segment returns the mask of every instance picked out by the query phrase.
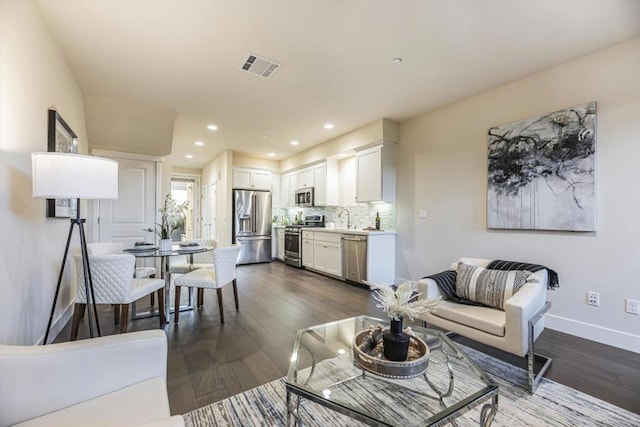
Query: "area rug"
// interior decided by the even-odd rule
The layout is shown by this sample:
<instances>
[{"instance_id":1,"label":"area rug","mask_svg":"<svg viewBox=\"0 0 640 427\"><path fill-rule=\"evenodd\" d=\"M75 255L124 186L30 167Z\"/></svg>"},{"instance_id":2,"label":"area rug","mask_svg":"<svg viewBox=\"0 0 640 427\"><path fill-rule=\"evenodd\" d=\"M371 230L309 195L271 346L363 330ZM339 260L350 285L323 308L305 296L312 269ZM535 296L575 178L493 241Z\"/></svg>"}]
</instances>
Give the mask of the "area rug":
<instances>
[{"instance_id":1,"label":"area rug","mask_svg":"<svg viewBox=\"0 0 640 427\"><path fill-rule=\"evenodd\" d=\"M499 409L492 425L509 427L520 426L610 426L632 427L640 426L640 415L630 412L571 388L546 379L542 380L535 395L531 395L521 387L526 381L526 371L465 346L459 345L465 352L499 383ZM205 426L286 426L286 395L284 379L280 379L198 409L185 415L186 427ZM302 417L305 426L359 426L363 424L304 399L300 403ZM456 419L456 426L479 426L480 406Z\"/></svg>"}]
</instances>

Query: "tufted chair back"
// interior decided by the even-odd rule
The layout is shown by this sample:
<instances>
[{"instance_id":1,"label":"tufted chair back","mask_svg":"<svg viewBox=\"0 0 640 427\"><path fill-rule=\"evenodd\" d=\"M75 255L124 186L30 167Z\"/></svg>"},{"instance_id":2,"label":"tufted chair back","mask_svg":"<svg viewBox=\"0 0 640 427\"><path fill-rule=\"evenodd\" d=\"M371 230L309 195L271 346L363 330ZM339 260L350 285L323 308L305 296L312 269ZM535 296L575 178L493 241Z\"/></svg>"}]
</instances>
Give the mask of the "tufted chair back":
<instances>
[{"instance_id":1,"label":"tufted chair back","mask_svg":"<svg viewBox=\"0 0 640 427\"><path fill-rule=\"evenodd\" d=\"M210 264L214 262L213 251L208 251L206 252L193 254L193 260L194 264ZM201 246L210 246L215 248L217 245L217 239L190 239L189 242L193 242L197 243Z\"/></svg>"},{"instance_id":2,"label":"tufted chair back","mask_svg":"<svg viewBox=\"0 0 640 427\"><path fill-rule=\"evenodd\" d=\"M219 247L213 250L214 265L215 275L216 287L220 288L236 279L236 269L237 261L241 248L237 243L228 247Z\"/></svg>"},{"instance_id":3,"label":"tufted chair back","mask_svg":"<svg viewBox=\"0 0 640 427\"><path fill-rule=\"evenodd\" d=\"M123 243L117 242L98 242L94 243L87 243L87 250L89 255L98 255L119 254L123 252L124 247Z\"/></svg>"},{"instance_id":4,"label":"tufted chair back","mask_svg":"<svg viewBox=\"0 0 640 427\"><path fill-rule=\"evenodd\" d=\"M90 255L89 259L96 302L98 304L114 304L127 303L129 294L131 292L135 265L135 256L128 254L113 254L109 255ZM76 267L77 285L76 303L86 304L87 299L84 284L84 273L82 259L80 255L75 255L74 259Z\"/></svg>"}]
</instances>

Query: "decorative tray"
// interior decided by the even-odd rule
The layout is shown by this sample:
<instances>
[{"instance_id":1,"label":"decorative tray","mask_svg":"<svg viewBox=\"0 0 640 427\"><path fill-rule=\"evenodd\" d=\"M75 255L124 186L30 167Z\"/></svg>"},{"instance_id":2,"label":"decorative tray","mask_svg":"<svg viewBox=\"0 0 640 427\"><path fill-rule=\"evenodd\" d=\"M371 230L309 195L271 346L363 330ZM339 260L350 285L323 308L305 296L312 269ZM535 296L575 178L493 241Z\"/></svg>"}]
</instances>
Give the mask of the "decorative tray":
<instances>
[{"instance_id":1,"label":"decorative tray","mask_svg":"<svg viewBox=\"0 0 640 427\"><path fill-rule=\"evenodd\" d=\"M408 356L406 361L390 361L384 358L383 353L383 346L382 333L384 328L382 325L378 325L362 331L356 334L353 343L353 355L355 364L359 367L374 374L390 378L411 378L421 375L427 370L429 361L429 348L423 340L413 335L410 328L404 329L410 338Z\"/></svg>"}]
</instances>

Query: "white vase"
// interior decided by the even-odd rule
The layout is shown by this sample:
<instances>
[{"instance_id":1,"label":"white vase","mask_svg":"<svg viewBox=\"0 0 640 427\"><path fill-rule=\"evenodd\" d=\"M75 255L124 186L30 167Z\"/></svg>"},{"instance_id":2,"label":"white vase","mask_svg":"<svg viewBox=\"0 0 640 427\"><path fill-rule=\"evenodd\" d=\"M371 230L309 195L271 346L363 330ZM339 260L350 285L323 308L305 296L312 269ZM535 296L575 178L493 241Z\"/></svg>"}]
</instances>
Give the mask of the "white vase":
<instances>
[{"instance_id":1,"label":"white vase","mask_svg":"<svg viewBox=\"0 0 640 427\"><path fill-rule=\"evenodd\" d=\"M171 251L172 249L172 243L173 243L171 239L161 239L160 242L160 251Z\"/></svg>"}]
</instances>

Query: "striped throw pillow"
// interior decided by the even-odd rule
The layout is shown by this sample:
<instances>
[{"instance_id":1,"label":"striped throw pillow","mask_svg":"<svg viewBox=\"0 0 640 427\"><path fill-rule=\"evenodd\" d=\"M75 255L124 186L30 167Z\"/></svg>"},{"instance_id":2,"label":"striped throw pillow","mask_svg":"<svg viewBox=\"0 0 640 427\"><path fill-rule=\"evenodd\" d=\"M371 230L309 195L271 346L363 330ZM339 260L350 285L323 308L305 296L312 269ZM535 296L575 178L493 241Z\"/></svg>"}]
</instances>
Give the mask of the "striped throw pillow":
<instances>
[{"instance_id":1,"label":"striped throw pillow","mask_svg":"<svg viewBox=\"0 0 640 427\"><path fill-rule=\"evenodd\" d=\"M491 270L476 266L469 265L462 262L458 263L456 281L456 294L460 297L488 306L504 310L504 303L519 290L520 290L532 273L526 270L515 270L511 271Z\"/></svg>"}]
</instances>

